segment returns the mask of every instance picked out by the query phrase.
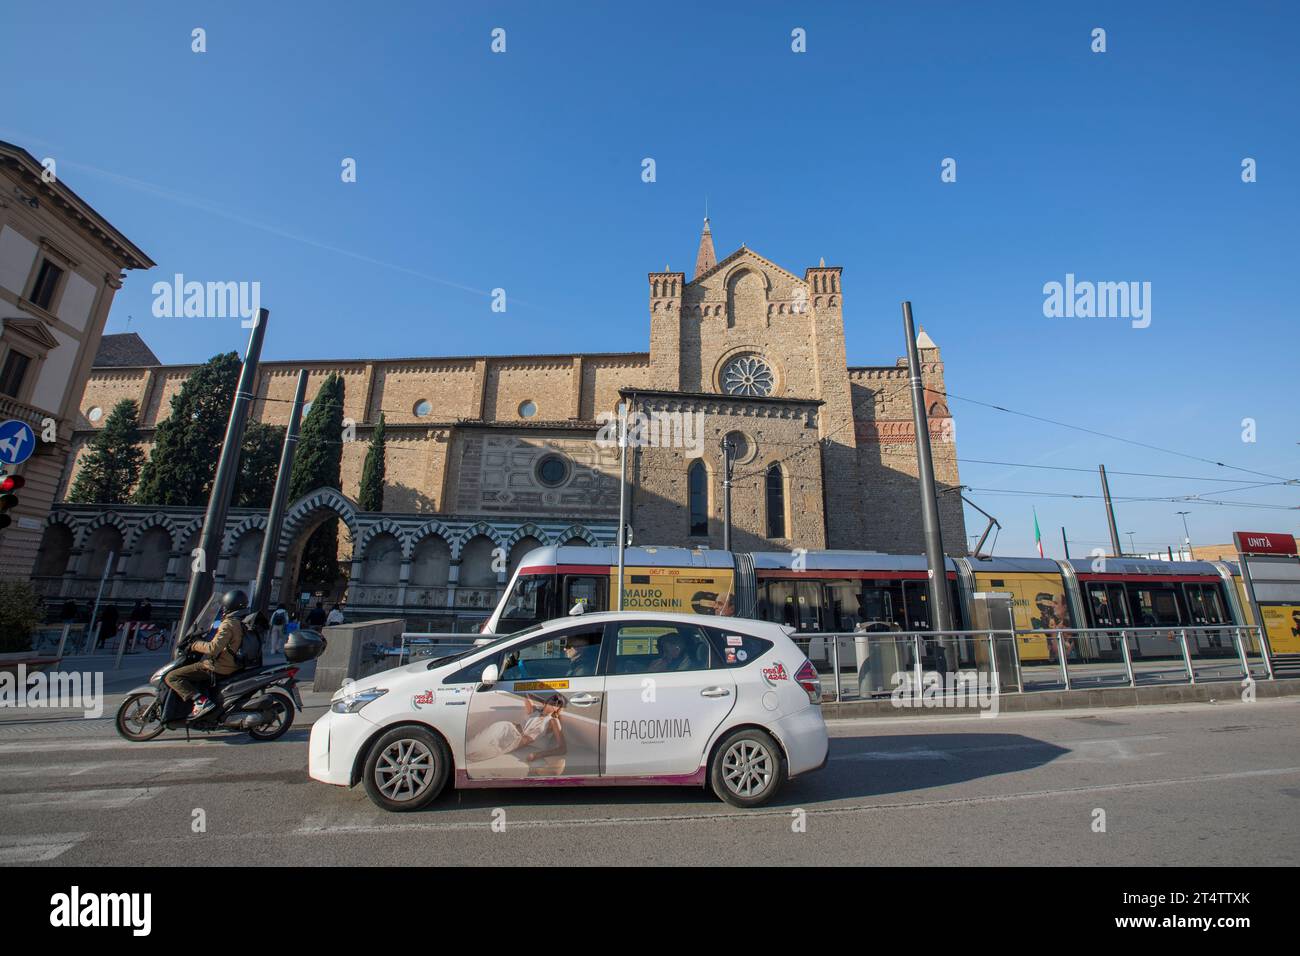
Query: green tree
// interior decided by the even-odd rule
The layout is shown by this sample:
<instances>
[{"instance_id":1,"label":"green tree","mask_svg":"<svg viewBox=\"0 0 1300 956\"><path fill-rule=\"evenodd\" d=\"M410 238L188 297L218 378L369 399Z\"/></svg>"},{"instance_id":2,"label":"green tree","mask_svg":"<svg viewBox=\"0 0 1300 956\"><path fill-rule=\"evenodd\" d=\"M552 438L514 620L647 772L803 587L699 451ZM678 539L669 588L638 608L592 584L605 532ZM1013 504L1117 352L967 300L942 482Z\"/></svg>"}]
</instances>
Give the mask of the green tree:
<instances>
[{"instance_id":1,"label":"green tree","mask_svg":"<svg viewBox=\"0 0 1300 956\"><path fill-rule=\"evenodd\" d=\"M131 492L139 479L144 453L139 444L138 407L134 400L124 398L114 406L106 422L93 439L67 499L71 502L121 504L130 500Z\"/></svg>"},{"instance_id":2,"label":"green tree","mask_svg":"<svg viewBox=\"0 0 1300 956\"><path fill-rule=\"evenodd\" d=\"M237 353L230 352L215 356L188 376L178 393L171 400L171 413L157 426L153 452L143 468L134 499L137 503L190 506L206 504L227 425L241 367Z\"/></svg>"},{"instance_id":3,"label":"green tree","mask_svg":"<svg viewBox=\"0 0 1300 956\"><path fill-rule=\"evenodd\" d=\"M241 451L240 466L232 491L231 504L236 507L249 507L266 508L270 506L274 490L285 433L285 427L250 421L246 427Z\"/></svg>"},{"instance_id":4,"label":"green tree","mask_svg":"<svg viewBox=\"0 0 1300 956\"><path fill-rule=\"evenodd\" d=\"M386 453L385 420L382 412L379 420L372 433L362 472L358 500L360 510L368 512L379 512L383 510L384 488L386 473L385 459Z\"/></svg>"},{"instance_id":5,"label":"green tree","mask_svg":"<svg viewBox=\"0 0 1300 956\"><path fill-rule=\"evenodd\" d=\"M32 632L42 619L42 604L40 598L29 583L16 581L0 582L0 653L20 653L30 650Z\"/></svg>"},{"instance_id":6,"label":"green tree","mask_svg":"<svg viewBox=\"0 0 1300 956\"><path fill-rule=\"evenodd\" d=\"M303 422L290 483L289 500L294 501L321 488L340 489L343 421L344 382L336 373L331 373L322 384ZM299 578L300 582L315 585L332 585L339 576L338 553L338 520L331 518L314 531L305 544Z\"/></svg>"}]
</instances>

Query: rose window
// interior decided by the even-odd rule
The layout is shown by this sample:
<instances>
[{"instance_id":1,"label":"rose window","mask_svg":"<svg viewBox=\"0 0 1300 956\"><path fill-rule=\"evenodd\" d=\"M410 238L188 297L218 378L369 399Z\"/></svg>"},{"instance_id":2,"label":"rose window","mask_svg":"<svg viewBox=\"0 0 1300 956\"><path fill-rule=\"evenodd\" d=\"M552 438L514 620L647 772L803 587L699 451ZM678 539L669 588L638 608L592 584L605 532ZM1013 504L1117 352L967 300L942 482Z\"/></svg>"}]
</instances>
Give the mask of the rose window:
<instances>
[{"instance_id":1,"label":"rose window","mask_svg":"<svg viewBox=\"0 0 1300 956\"><path fill-rule=\"evenodd\" d=\"M775 383L775 376L769 365L762 359L753 355L741 355L728 362L722 371L721 382L724 391L730 394L748 396L768 396L772 394Z\"/></svg>"}]
</instances>

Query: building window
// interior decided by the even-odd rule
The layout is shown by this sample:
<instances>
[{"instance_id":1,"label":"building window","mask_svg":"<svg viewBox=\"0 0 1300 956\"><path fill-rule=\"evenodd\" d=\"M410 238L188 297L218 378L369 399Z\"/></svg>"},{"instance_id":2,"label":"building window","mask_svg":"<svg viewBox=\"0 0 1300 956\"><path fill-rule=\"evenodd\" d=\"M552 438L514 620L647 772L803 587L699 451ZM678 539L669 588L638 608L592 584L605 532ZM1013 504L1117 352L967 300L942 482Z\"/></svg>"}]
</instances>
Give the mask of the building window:
<instances>
[{"instance_id":1,"label":"building window","mask_svg":"<svg viewBox=\"0 0 1300 956\"><path fill-rule=\"evenodd\" d=\"M767 538L777 539L786 537L784 478L779 464L775 463L767 468L766 476Z\"/></svg>"},{"instance_id":2,"label":"building window","mask_svg":"<svg viewBox=\"0 0 1300 956\"><path fill-rule=\"evenodd\" d=\"M775 376L769 365L760 357L748 354L735 357L726 364L721 373L721 386L726 393L745 396L768 396L772 394L775 384Z\"/></svg>"},{"instance_id":3,"label":"building window","mask_svg":"<svg viewBox=\"0 0 1300 956\"><path fill-rule=\"evenodd\" d=\"M518 411L520 416L524 418L530 418L536 415L537 411L537 406L532 400L526 400L520 404Z\"/></svg>"},{"instance_id":4,"label":"building window","mask_svg":"<svg viewBox=\"0 0 1300 956\"><path fill-rule=\"evenodd\" d=\"M698 459L693 462L688 471L689 527L690 536L708 536L708 478L706 468L702 461Z\"/></svg>"},{"instance_id":5,"label":"building window","mask_svg":"<svg viewBox=\"0 0 1300 956\"><path fill-rule=\"evenodd\" d=\"M543 485L549 487L557 487L563 484L568 480L570 473L570 468L566 459L559 455L549 454L542 457L538 462L535 469L536 478Z\"/></svg>"},{"instance_id":6,"label":"building window","mask_svg":"<svg viewBox=\"0 0 1300 956\"><path fill-rule=\"evenodd\" d=\"M0 392L14 398L18 398L29 367L31 363L31 358L23 353L10 349L5 359L2 371L0 371Z\"/></svg>"},{"instance_id":7,"label":"building window","mask_svg":"<svg viewBox=\"0 0 1300 956\"><path fill-rule=\"evenodd\" d=\"M92 422L97 422L103 417L103 408L96 406L90 409L87 413L87 419Z\"/></svg>"},{"instance_id":8,"label":"building window","mask_svg":"<svg viewBox=\"0 0 1300 956\"><path fill-rule=\"evenodd\" d=\"M420 399L415 405L413 410L416 417L427 417L431 412L431 403L425 399Z\"/></svg>"},{"instance_id":9,"label":"building window","mask_svg":"<svg viewBox=\"0 0 1300 956\"><path fill-rule=\"evenodd\" d=\"M43 309L49 309L59 282L63 274L63 270L48 259L42 262L29 298L31 302Z\"/></svg>"},{"instance_id":10,"label":"building window","mask_svg":"<svg viewBox=\"0 0 1300 956\"><path fill-rule=\"evenodd\" d=\"M756 444L742 431L732 431L726 436L731 448L731 459L733 464L745 464L753 460L756 453Z\"/></svg>"}]
</instances>

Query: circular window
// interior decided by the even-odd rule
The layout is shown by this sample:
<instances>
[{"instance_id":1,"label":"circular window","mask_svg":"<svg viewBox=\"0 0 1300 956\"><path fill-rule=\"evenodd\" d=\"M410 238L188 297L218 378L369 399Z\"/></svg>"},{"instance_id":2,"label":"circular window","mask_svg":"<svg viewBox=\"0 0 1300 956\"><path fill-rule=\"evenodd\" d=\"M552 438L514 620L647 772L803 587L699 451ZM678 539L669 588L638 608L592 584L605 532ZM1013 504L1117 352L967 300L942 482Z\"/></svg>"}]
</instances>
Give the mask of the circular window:
<instances>
[{"instance_id":1,"label":"circular window","mask_svg":"<svg viewBox=\"0 0 1300 956\"><path fill-rule=\"evenodd\" d=\"M518 411L521 417L526 418L530 418L536 415L537 411L537 406L532 400L526 400L520 404Z\"/></svg>"},{"instance_id":2,"label":"circular window","mask_svg":"<svg viewBox=\"0 0 1300 956\"><path fill-rule=\"evenodd\" d=\"M565 483L570 475L570 467L568 461L560 455L552 454L547 454L538 461L535 470L536 479L543 485L549 487L556 487Z\"/></svg>"},{"instance_id":3,"label":"circular window","mask_svg":"<svg viewBox=\"0 0 1300 956\"><path fill-rule=\"evenodd\" d=\"M772 394L775 384L775 376L769 365L760 357L748 354L738 356L730 360L724 367L721 374L721 382L723 390L730 394L746 396L768 396Z\"/></svg>"},{"instance_id":4,"label":"circular window","mask_svg":"<svg viewBox=\"0 0 1300 956\"><path fill-rule=\"evenodd\" d=\"M744 433L740 431L732 431L726 436L731 448L732 463L744 464L749 462L755 457L756 451L755 443Z\"/></svg>"},{"instance_id":5,"label":"circular window","mask_svg":"<svg viewBox=\"0 0 1300 956\"><path fill-rule=\"evenodd\" d=\"M414 413L417 417L425 417L429 415L431 411L431 404L428 400L422 399L415 404L413 409Z\"/></svg>"},{"instance_id":6,"label":"circular window","mask_svg":"<svg viewBox=\"0 0 1300 956\"><path fill-rule=\"evenodd\" d=\"M87 413L88 420L92 422L98 422L103 416L103 408L96 406L90 409Z\"/></svg>"}]
</instances>

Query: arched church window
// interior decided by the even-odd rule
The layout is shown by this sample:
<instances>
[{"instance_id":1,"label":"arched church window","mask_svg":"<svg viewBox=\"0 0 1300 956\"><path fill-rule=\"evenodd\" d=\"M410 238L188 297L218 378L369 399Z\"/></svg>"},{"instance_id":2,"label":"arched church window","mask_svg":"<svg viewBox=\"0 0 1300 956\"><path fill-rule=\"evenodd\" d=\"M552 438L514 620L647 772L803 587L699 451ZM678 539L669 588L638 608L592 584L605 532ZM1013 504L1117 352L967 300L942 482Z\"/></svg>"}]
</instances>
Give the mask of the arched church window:
<instances>
[{"instance_id":1,"label":"arched church window","mask_svg":"<svg viewBox=\"0 0 1300 956\"><path fill-rule=\"evenodd\" d=\"M708 479L706 467L701 460L697 459L691 465L688 470L689 535L694 536L708 536Z\"/></svg>"},{"instance_id":2,"label":"arched church window","mask_svg":"<svg viewBox=\"0 0 1300 956\"><path fill-rule=\"evenodd\" d=\"M726 393L745 396L770 396L775 388L775 375L767 362L757 355L745 354L731 359L723 368L721 376L722 388Z\"/></svg>"},{"instance_id":3,"label":"arched church window","mask_svg":"<svg viewBox=\"0 0 1300 956\"><path fill-rule=\"evenodd\" d=\"M767 538L786 538L784 477L779 463L774 463L766 470Z\"/></svg>"}]
</instances>

